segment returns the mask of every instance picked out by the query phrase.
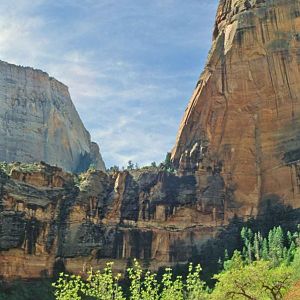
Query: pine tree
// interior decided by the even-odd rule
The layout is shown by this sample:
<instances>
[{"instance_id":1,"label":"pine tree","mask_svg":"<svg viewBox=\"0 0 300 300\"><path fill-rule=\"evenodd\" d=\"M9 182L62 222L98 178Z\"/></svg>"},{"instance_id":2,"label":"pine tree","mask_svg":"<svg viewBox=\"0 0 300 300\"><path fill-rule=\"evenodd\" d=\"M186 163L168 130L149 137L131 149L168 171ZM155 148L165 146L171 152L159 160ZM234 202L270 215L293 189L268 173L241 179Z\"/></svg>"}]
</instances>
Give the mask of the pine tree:
<instances>
[{"instance_id":1,"label":"pine tree","mask_svg":"<svg viewBox=\"0 0 300 300\"><path fill-rule=\"evenodd\" d=\"M265 238L264 237L262 244L262 259L264 260L268 260L269 256L268 240Z\"/></svg>"},{"instance_id":2,"label":"pine tree","mask_svg":"<svg viewBox=\"0 0 300 300\"><path fill-rule=\"evenodd\" d=\"M261 257L260 252L260 246L259 237L259 233L255 233L254 238L254 256L256 260L260 260Z\"/></svg>"}]
</instances>

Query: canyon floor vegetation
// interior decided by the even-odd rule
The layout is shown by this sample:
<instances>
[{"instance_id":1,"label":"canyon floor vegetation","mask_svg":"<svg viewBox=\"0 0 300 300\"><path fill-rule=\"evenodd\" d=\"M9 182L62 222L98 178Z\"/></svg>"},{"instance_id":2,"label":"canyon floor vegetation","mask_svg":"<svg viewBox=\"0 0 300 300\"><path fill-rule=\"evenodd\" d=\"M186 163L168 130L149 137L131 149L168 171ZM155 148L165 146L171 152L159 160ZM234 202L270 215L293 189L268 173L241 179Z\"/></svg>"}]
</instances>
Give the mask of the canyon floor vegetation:
<instances>
[{"instance_id":1,"label":"canyon floor vegetation","mask_svg":"<svg viewBox=\"0 0 300 300\"><path fill-rule=\"evenodd\" d=\"M275 300L284 299L285 295L300 278L300 228L295 233L286 232L280 227L274 227L265 237L259 232L254 233L251 229L243 228L241 232L241 238L243 242L243 247L241 251L236 250L231 257L225 252L223 261L219 260L220 272L213 277L216 285L209 287L201 278L201 265L189 264L187 276L174 275L171 268L166 268L161 276L149 271L143 271L138 261L134 260L132 266L127 269L126 277L127 288L122 285L121 274L113 274L113 263L108 263L104 270L98 271L91 270L84 279L80 276L62 273L53 285L56 300L67 300L76 299L123 300L127 299L132 300L203 300L210 299L215 300L236 299L265 300L270 299Z\"/></svg>"}]
</instances>

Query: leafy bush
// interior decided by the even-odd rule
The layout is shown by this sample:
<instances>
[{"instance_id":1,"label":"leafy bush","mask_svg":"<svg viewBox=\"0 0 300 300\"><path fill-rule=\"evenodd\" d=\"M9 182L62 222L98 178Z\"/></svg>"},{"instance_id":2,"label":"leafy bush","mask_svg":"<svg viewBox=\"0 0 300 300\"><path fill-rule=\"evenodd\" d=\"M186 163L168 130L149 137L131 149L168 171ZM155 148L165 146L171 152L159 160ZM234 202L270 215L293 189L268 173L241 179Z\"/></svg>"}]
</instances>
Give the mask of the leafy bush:
<instances>
[{"instance_id":1,"label":"leafy bush","mask_svg":"<svg viewBox=\"0 0 300 300\"><path fill-rule=\"evenodd\" d=\"M253 263L248 264L244 261L240 252L236 251L233 256L232 259L226 262L224 271L214 277L218 280L218 281L214 290L211 295L211 299L218 300L231 299L235 300L244 299L260 300L267 299L272 299L274 300L283 299L283 295L287 292L293 281L292 278L292 268L284 264L278 267L273 267L270 261L261 260L252 262Z\"/></svg>"},{"instance_id":2,"label":"leafy bush","mask_svg":"<svg viewBox=\"0 0 300 300\"><path fill-rule=\"evenodd\" d=\"M31 163L14 163L0 162L0 170L1 170L8 175L10 175L12 170L16 170L25 173L31 173L35 172L40 171L40 167L38 164L34 163L30 164Z\"/></svg>"},{"instance_id":3,"label":"leafy bush","mask_svg":"<svg viewBox=\"0 0 300 300\"><path fill-rule=\"evenodd\" d=\"M121 274L114 275L112 270L113 264L109 262L103 271L89 272L86 281L79 276L65 274L61 273L59 279L53 285L55 288L55 296L57 300L71 300L88 299L108 300L112 299L117 300L123 300L127 299L134 300L170 300L197 299L201 300L208 299L208 293L206 289L205 284L200 278L201 269L200 264L194 268L191 264L189 267L189 273L185 281L181 276L173 277L172 269L167 268L163 274L161 282L158 281L156 273L152 273L148 271L144 273L139 263L135 259L132 267L127 269L129 281L129 299L125 294L119 282Z\"/></svg>"}]
</instances>

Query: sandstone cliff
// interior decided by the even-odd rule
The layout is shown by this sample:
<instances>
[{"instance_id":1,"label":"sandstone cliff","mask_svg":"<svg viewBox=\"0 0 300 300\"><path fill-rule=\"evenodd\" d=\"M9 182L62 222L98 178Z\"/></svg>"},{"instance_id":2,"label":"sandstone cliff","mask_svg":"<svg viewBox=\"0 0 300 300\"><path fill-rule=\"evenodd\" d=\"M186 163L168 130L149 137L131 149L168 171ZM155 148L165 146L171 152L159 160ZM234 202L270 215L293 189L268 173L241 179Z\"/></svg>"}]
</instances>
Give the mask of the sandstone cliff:
<instances>
[{"instance_id":1,"label":"sandstone cliff","mask_svg":"<svg viewBox=\"0 0 300 300\"><path fill-rule=\"evenodd\" d=\"M44 161L54 165L58 165L69 171L75 172L85 170L89 167L90 164L94 164L98 169L104 170L105 168L97 145L91 142L90 136L82 123L69 95L68 88L42 71L17 66L0 61L0 161L5 161L9 162L13 161L28 162Z\"/></svg>"},{"instance_id":2,"label":"sandstone cliff","mask_svg":"<svg viewBox=\"0 0 300 300\"><path fill-rule=\"evenodd\" d=\"M192 257L201 255L202 248L218 235L223 227L263 214L263 223L272 218L279 222L273 209L277 204L281 214L288 211L288 220L297 224L299 220L299 212L293 209L300 208L300 109L299 105L300 55L300 3L295 0L231 0L221 0L217 13L213 43L206 67L197 85L180 127L177 142L172 154L172 161L177 169L176 175L157 168L110 173L92 171L76 176L45 164L25 165L20 164L2 165L0 176L0 277L10 278L36 278L49 275L63 268L78 273L91 266L102 266L107 261L115 261L118 269L123 270L131 257L142 258L144 265L156 269L160 266L186 262ZM206 262L214 253L214 259L218 258L218 247L209 247L204 258ZM235 229L222 240L229 241L240 232ZM47 135L62 137L53 129ZM21 112L15 120L22 124L23 118ZM27 107L21 103L16 112ZM44 76L55 86L60 84ZM30 111L38 110L32 103ZM1 152L11 149L6 145ZM30 69L26 69L28 73L37 74Z\"/></svg>"},{"instance_id":3,"label":"sandstone cliff","mask_svg":"<svg viewBox=\"0 0 300 300\"><path fill-rule=\"evenodd\" d=\"M12 279L17 277L26 278L37 278L50 275L64 267L69 271L79 273L92 266L97 267L102 266L108 261L114 261L119 270L125 269L129 259L135 257L141 259L152 268L188 261L201 247L206 241L214 236L217 228L221 225L208 214L202 214L195 203L196 183L193 176L178 177L156 168L148 168L141 170L118 172L110 175L100 171L89 171L77 177L64 172L59 168L43 164L28 165L16 164L2 165L0 176L0 278Z\"/></svg>"},{"instance_id":4,"label":"sandstone cliff","mask_svg":"<svg viewBox=\"0 0 300 300\"><path fill-rule=\"evenodd\" d=\"M226 220L235 214L248 217L265 213L265 209L268 205L278 202L298 208L300 204L300 70L300 4L298 0L221 0L218 8L213 38L213 45L209 55L206 67L199 80L180 127L176 145L172 154L172 160L179 169L181 174L195 174L198 187L197 199L205 210L216 211Z\"/></svg>"}]
</instances>

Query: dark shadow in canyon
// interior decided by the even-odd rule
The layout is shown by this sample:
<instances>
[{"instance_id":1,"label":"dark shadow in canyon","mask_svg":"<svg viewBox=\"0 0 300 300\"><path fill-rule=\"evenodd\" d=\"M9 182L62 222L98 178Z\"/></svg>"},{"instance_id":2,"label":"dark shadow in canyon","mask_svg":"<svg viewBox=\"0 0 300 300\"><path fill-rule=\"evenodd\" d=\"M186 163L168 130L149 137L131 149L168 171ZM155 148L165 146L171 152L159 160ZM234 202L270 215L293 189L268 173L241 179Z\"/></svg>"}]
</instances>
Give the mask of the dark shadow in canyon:
<instances>
[{"instance_id":1,"label":"dark shadow in canyon","mask_svg":"<svg viewBox=\"0 0 300 300\"><path fill-rule=\"evenodd\" d=\"M293 232L297 230L297 227L300 222L300 209L294 209L290 206L283 204L279 196L275 195L268 195L263 198L259 206L258 217L254 218L250 218L246 221L236 216L231 219L230 223L219 232L216 237L207 241L200 249L193 249L192 256L190 262L197 264L201 264L203 270L202 273L202 279L208 282L209 286L214 285L215 281L212 279L213 275L222 270L222 262L224 259L225 251L226 249L230 258L235 250L242 250L243 244L240 233L243 227L248 227L254 232L260 231L265 237L270 230L276 226L281 226L284 231L289 231ZM177 265L174 269L175 274L186 276L188 267L185 265ZM163 270L158 271L161 274Z\"/></svg>"}]
</instances>

